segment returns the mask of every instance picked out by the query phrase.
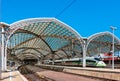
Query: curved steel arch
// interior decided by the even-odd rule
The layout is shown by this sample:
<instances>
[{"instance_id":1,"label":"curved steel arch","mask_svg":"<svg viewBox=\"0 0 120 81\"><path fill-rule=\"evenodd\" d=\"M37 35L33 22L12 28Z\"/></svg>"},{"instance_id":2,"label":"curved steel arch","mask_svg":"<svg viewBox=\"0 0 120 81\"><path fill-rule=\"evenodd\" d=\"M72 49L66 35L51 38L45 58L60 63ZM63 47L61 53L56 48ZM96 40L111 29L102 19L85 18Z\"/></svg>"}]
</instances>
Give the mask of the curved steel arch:
<instances>
[{"instance_id":1,"label":"curved steel arch","mask_svg":"<svg viewBox=\"0 0 120 81\"><path fill-rule=\"evenodd\" d=\"M63 27L64 29L68 29L66 30L68 31L74 35L75 35L78 40L81 40L79 41L83 48L83 42L82 38L79 34L78 32L73 29L71 29L73 28L60 21L54 18L30 18L32 19L27 19L16 22L10 25L10 29L13 31L11 31L7 41L7 45L8 43L8 42L11 36L18 30L24 28L22 27L26 27L30 25L31 23L31 25L38 22L48 22L49 23L54 22L59 25ZM39 35L34 34L35 36L39 37ZM53 51L52 48L50 47L48 48L51 48L51 51ZM50 24L46 25L49 26L49 25ZM48 42L44 41L45 42L47 43ZM48 46L49 44L46 45ZM31 33L33 34L33 32ZM53 37L54 37L54 36L53 35ZM64 36L63 35L63 37L64 37ZM44 39L43 38L43 40L44 40ZM6 47L7 47L7 46L6 45Z\"/></svg>"},{"instance_id":2,"label":"curved steel arch","mask_svg":"<svg viewBox=\"0 0 120 81\"><path fill-rule=\"evenodd\" d=\"M103 39L104 37L102 38L103 41L100 40L97 40L97 38L100 39L100 36L111 36L108 38L112 40L113 34L109 32L100 32L100 33L97 33L89 37L87 41L87 44L86 44L86 53L89 53L90 50L87 50L91 48L93 50L94 48L92 48L92 46L90 46L90 48L89 48L89 45L90 43L97 43L93 46L96 47L97 46L99 49L101 46L103 46L103 44L105 49L108 49L108 47L109 47L109 50L108 51L112 50L110 48L111 47L112 43L111 43L113 41L109 42L110 40L108 40L106 41L106 39ZM119 38L114 35L114 37L117 44L120 44L120 41ZM97 51L97 48L95 48L96 50L93 51ZM99 50L103 51L103 50L100 49ZM94 41L94 39L96 40ZM100 44L102 44L100 45ZM110 44L108 45L108 44ZM109 46L110 45L110 47ZM111 37L111 38L110 38ZM97 40L97 41L96 41ZM99 44L99 45L98 44ZM105 51L105 50L104 51Z\"/></svg>"},{"instance_id":3,"label":"curved steel arch","mask_svg":"<svg viewBox=\"0 0 120 81\"><path fill-rule=\"evenodd\" d=\"M39 60L39 56L36 54L28 52L24 53L22 53L16 56L19 57L25 55L30 55L28 54L35 56L33 57L37 57Z\"/></svg>"},{"instance_id":4,"label":"curved steel arch","mask_svg":"<svg viewBox=\"0 0 120 81\"><path fill-rule=\"evenodd\" d=\"M53 18L28 18L30 19L26 19L15 22L12 24L10 24L10 28L15 30L11 32L13 33L12 34L17 30L20 28L22 27L20 26L27 26L29 24L33 24L35 22L51 22L52 21L59 23L61 25L62 25L67 29L71 31L76 35L79 37L77 38L82 38L82 36L75 30L70 26L66 24L61 21L57 20L59 19ZM17 24L17 28L14 29L14 25L15 27ZM27 22L28 21L29 21L31 22ZM33 20L37 20L35 21ZM32 21L34 21L33 23ZM18 28L18 26L19 26L19 27Z\"/></svg>"},{"instance_id":5,"label":"curved steel arch","mask_svg":"<svg viewBox=\"0 0 120 81\"><path fill-rule=\"evenodd\" d=\"M87 43L87 47L91 41L95 38L103 35L108 35L113 36L113 34L107 31L108 32L102 32L94 34L88 37ZM120 39L114 35L115 40L119 41L117 42L120 43Z\"/></svg>"},{"instance_id":6,"label":"curved steel arch","mask_svg":"<svg viewBox=\"0 0 120 81\"><path fill-rule=\"evenodd\" d=\"M25 54L18 57L21 61L22 60L26 58L26 56L33 57L38 60L39 60L39 58L32 54Z\"/></svg>"},{"instance_id":7,"label":"curved steel arch","mask_svg":"<svg viewBox=\"0 0 120 81\"><path fill-rule=\"evenodd\" d=\"M22 48L19 48L15 50L24 49L22 50L16 54L15 52L16 55L23 53L25 53L23 52L30 49L34 50L40 54L40 56L45 55L43 54L38 50L34 48L24 48L26 49Z\"/></svg>"}]
</instances>

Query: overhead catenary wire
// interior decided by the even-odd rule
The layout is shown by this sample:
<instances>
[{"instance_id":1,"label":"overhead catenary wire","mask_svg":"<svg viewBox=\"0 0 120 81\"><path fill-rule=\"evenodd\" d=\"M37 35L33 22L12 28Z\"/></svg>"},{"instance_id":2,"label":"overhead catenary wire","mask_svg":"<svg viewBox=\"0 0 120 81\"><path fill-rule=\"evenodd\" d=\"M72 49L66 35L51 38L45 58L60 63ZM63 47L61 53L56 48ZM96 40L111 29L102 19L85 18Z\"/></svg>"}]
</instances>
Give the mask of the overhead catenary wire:
<instances>
[{"instance_id":1,"label":"overhead catenary wire","mask_svg":"<svg viewBox=\"0 0 120 81\"><path fill-rule=\"evenodd\" d=\"M70 4L65 7L62 11L55 16L57 18L58 17L70 7L78 0L73 0Z\"/></svg>"}]
</instances>

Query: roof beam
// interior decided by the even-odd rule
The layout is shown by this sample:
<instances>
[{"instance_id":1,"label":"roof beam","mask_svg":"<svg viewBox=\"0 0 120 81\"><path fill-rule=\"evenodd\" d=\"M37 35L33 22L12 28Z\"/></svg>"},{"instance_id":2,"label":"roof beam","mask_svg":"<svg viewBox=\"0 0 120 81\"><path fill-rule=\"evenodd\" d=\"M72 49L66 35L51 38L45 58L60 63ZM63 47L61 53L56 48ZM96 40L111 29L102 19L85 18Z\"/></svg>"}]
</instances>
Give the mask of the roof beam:
<instances>
[{"instance_id":1,"label":"roof beam","mask_svg":"<svg viewBox=\"0 0 120 81\"><path fill-rule=\"evenodd\" d=\"M31 48L27 48L25 49L24 49L16 54L16 55L22 53L23 53L27 50L32 49L36 51L41 55L39 56L43 55L45 54L43 54L39 51L37 49Z\"/></svg>"},{"instance_id":2,"label":"roof beam","mask_svg":"<svg viewBox=\"0 0 120 81\"><path fill-rule=\"evenodd\" d=\"M37 37L42 37L40 38L48 37L55 38L59 38L69 40L77 40L79 38L73 38L69 36L65 36L64 34L64 36L56 35L38 35L32 32L22 29L20 29L16 32L18 33L22 33L33 34L35 37L37 35Z\"/></svg>"},{"instance_id":3,"label":"roof beam","mask_svg":"<svg viewBox=\"0 0 120 81\"><path fill-rule=\"evenodd\" d=\"M41 58L42 56L46 56L37 49L42 49L40 48L33 48L29 47L31 48L25 47L21 47L23 48L18 48L14 50L18 50L23 49L23 50L19 52L19 53L23 52L24 53L23 51L25 51L29 49L33 49L39 53L40 53ZM48 52L50 52L49 50ZM43 50L44 50L44 49L43 48ZM17 54L18 54L18 53L17 53Z\"/></svg>"},{"instance_id":4,"label":"roof beam","mask_svg":"<svg viewBox=\"0 0 120 81\"><path fill-rule=\"evenodd\" d=\"M51 47L49 45L41 36L36 34L32 32L27 30L19 29L20 30L26 32L35 36L41 39L48 47L51 51L53 51ZM26 42L28 42L27 40Z\"/></svg>"},{"instance_id":5,"label":"roof beam","mask_svg":"<svg viewBox=\"0 0 120 81\"><path fill-rule=\"evenodd\" d=\"M20 55L29 54L27 55L31 54L35 56L39 57L37 54L29 52L24 52L26 53L21 53L18 55L16 56L22 56Z\"/></svg>"}]
</instances>

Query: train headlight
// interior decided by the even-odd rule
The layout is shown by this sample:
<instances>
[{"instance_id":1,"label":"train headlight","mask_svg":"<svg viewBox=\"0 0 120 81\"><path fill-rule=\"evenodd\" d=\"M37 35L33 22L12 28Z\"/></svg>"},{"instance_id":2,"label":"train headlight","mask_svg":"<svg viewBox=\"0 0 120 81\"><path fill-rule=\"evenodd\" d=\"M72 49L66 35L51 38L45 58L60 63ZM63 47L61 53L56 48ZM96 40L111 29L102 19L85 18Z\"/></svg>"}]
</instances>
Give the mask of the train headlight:
<instances>
[{"instance_id":1,"label":"train headlight","mask_svg":"<svg viewBox=\"0 0 120 81\"><path fill-rule=\"evenodd\" d=\"M102 66L106 66L106 64L102 61L100 61L97 63L98 64L96 65L101 67Z\"/></svg>"}]
</instances>

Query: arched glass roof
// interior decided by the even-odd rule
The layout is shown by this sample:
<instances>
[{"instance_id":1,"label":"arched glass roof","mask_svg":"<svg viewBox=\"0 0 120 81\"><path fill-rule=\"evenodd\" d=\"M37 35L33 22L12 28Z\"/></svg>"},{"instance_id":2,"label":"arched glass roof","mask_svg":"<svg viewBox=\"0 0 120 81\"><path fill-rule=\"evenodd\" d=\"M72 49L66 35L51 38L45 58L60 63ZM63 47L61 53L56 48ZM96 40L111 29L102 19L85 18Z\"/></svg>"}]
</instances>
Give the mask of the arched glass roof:
<instances>
[{"instance_id":1,"label":"arched glass roof","mask_svg":"<svg viewBox=\"0 0 120 81\"><path fill-rule=\"evenodd\" d=\"M103 53L107 53L111 51L112 51L112 46L113 34L109 32L100 32L102 33L98 33L93 35L88 38L87 43L87 55L89 56L93 56L97 54ZM115 48L115 52L119 51L120 49L120 41L114 34L114 38L115 42L114 40Z\"/></svg>"},{"instance_id":2,"label":"arched glass roof","mask_svg":"<svg viewBox=\"0 0 120 81\"><path fill-rule=\"evenodd\" d=\"M80 35L73 29L69 26L62 22L54 18L31 18L33 19L28 19L16 22L10 25L10 30L9 28L10 35L7 48L9 48L9 50L12 50L8 53L13 54L17 57L17 58L22 60L27 58L31 58L52 59L71 58L78 57L82 56L82 39Z\"/></svg>"}]
</instances>

